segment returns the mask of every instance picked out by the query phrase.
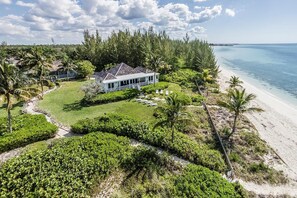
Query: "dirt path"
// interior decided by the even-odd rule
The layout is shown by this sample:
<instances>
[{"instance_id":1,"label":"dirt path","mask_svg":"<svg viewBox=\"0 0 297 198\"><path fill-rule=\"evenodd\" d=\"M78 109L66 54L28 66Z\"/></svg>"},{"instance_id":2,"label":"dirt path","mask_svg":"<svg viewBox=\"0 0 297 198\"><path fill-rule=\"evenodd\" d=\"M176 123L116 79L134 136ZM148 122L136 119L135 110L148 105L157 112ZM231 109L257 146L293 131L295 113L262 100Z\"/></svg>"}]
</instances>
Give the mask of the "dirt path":
<instances>
[{"instance_id":1,"label":"dirt path","mask_svg":"<svg viewBox=\"0 0 297 198\"><path fill-rule=\"evenodd\" d=\"M29 114L44 114L48 122L55 124L57 127L58 125L58 131L56 137L56 138L67 137L75 136L76 135L70 132L70 128L68 128L65 126L61 124L56 121L47 113L38 109L36 105L37 105L38 99L39 101L38 97L33 97L29 102L25 104L24 109L25 112ZM57 87L53 87L55 88L49 90L45 92L44 91L44 96L45 95L57 89Z\"/></svg>"}]
</instances>

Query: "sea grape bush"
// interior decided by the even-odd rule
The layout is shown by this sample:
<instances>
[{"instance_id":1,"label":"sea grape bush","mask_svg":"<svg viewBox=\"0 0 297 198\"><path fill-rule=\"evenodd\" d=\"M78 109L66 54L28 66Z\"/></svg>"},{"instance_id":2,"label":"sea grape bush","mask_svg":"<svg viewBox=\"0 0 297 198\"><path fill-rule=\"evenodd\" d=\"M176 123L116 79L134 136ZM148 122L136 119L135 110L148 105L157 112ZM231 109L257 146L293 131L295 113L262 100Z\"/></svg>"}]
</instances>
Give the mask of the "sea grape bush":
<instances>
[{"instance_id":1,"label":"sea grape bush","mask_svg":"<svg viewBox=\"0 0 297 198\"><path fill-rule=\"evenodd\" d=\"M98 95L89 100L83 100L88 104L102 104L114 102L130 99L135 97L140 93L138 90L134 89L128 89L124 90L118 91L113 92L105 93L98 94Z\"/></svg>"},{"instance_id":2,"label":"sea grape bush","mask_svg":"<svg viewBox=\"0 0 297 198\"><path fill-rule=\"evenodd\" d=\"M227 197L238 198L245 197L249 197L243 187L236 183L229 183L226 179L222 178L220 174L216 172L200 166L194 165L188 165L181 175L177 176L174 182L175 191L174 193L176 197L210 197L214 198Z\"/></svg>"},{"instance_id":3,"label":"sea grape bush","mask_svg":"<svg viewBox=\"0 0 297 198\"><path fill-rule=\"evenodd\" d=\"M112 134L102 133L94 133L81 137L66 138L53 142L48 148L34 152L30 152L20 156L3 164L0 170L0 197L90 197L92 187L116 168L123 162L130 151L130 140L124 137L118 137Z\"/></svg>"},{"instance_id":4,"label":"sea grape bush","mask_svg":"<svg viewBox=\"0 0 297 198\"><path fill-rule=\"evenodd\" d=\"M169 132L163 129L156 130L152 130L146 123L138 122L128 117L119 115L112 115L112 114L92 119L88 119L82 120L78 122L71 127L72 132L80 134L85 134L98 131L102 131L132 138L149 144L158 147L162 148L192 162L196 164L201 165L220 172L224 171L226 167L221 155L218 150L211 149L205 146L200 145L196 142L183 133L177 132L176 135L175 141L173 144L171 141L171 136Z\"/></svg>"},{"instance_id":5,"label":"sea grape bush","mask_svg":"<svg viewBox=\"0 0 297 198\"><path fill-rule=\"evenodd\" d=\"M0 153L16 148L27 145L31 143L47 139L54 137L55 133L56 133L58 128L54 125L48 122L47 121L44 115L33 115L26 114L14 117L12 128L13 128L13 133L6 133L6 118L0 118L0 131L4 134L0 138Z\"/></svg>"},{"instance_id":6,"label":"sea grape bush","mask_svg":"<svg viewBox=\"0 0 297 198\"><path fill-rule=\"evenodd\" d=\"M169 83L167 82L157 82L159 83L154 84L156 85L152 84L141 87L141 91L147 94L149 94L153 93L157 90L164 90L168 88L169 87Z\"/></svg>"}]
</instances>

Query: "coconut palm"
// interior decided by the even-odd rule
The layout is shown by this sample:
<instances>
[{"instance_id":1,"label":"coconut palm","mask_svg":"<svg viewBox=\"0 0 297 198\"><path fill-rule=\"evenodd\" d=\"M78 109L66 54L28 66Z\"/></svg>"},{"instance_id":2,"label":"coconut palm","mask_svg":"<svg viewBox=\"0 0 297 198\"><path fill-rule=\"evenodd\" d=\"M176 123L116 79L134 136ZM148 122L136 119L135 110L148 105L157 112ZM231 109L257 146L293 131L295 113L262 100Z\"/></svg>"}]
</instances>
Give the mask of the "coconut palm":
<instances>
[{"instance_id":1,"label":"coconut palm","mask_svg":"<svg viewBox=\"0 0 297 198\"><path fill-rule=\"evenodd\" d=\"M189 123L193 121L189 118L189 116L185 111L185 107L182 105L184 105L179 99L177 94L171 94L173 95L169 95L166 99L166 105L159 107L155 110L160 112L165 115L165 119L162 120L155 124L154 129L157 127L162 126L166 126L171 130L172 142L173 144L174 140L174 137L175 131L177 124L182 123Z\"/></svg>"},{"instance_id":2,"label":"coconut palm","mask_svg":"<svg viewBox=\"0 0 297 198\"><path fill-rule=\"evenodd\" d=\"M240 80L239 77L233 76L230 77L232 78L228 79L230 80L225 82L228 83L230 88L241 87L243 86L241 84L244 82Z\"/></svg>"},{"instance_id":3,"label":"coconut palm","mask_svg":"<svg viewBox=\"0 0 297 198\"><path fill-rule=\"evenodd\" d=\"M210 74L210 70L208 69L203 69L202 72L198 73L198 83L203 86L207 85L206 84L206 83L210 83L213 82L214 79L212 75Z\"/></svg>"},{"instance_id":4,"label":"coconut palm","mask_svg":"<svg viewBox=\"0 0 297 198\"><path fill-rule=\"evenodd\" d=\"M7 104L6 110L8 115L7 119L8 131L12 133L12 121L11 110L13 106L13 102L15 99L19 101L22 100L28 100L33 95L31 94L36 94L37 90L38 89L29 88L25 88L26 85L29 85L30 81L23 73L21 73L19 69L15 65L9 64L6 60L2 60L0 64L0 94L1 96Z\"/></svg>"},{"instance_id":5,"label":"coconut palm","mask_svg":"<svg viewBox=\"0 0 297 198\"><path fill-rule=\"evenodd\" d=\"M253 107L249 107L250 102L256 98L257 97L253 94L246 94L245 89L241 90L235 88L230 90L227 101L218 101L219 106L221 106L227 108L229 111L234 113L234 118L232 130L228 137L228 140L236 131L236 129L238 117L244 113L249 112L260 112L264 111L260 108Z\"/></svg>"},{"instance_id":6,"label":"coconut palm","mask_svg":"<svg viewBox=\"0 0 297 198\"><path fill-rule=\"evenodd\" d=\"M30 73L37 77L39 86L40 84L41 92L41 98L43 97L44 87L50 84L49 80L46 78L49 73L49 69L52 67L51 63L52 61L50 57L45 55L45 54L42 48L38 47L34 47L31 51L31 52L26 54L26 55L21 62L23 68L28 69Z\"/></svg>"}]
</instances>

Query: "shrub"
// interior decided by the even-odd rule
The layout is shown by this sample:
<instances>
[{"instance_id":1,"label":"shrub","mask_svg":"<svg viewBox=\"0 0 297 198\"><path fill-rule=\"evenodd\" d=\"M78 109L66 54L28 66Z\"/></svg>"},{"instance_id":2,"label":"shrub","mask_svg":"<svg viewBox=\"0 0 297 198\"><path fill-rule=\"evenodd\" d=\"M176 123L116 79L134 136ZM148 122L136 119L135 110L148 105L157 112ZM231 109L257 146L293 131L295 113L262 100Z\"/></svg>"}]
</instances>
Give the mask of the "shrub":
<instances>
[{"instance_id":1,"label":"shrub","mask_svg":"<svg viewBox=\"0 0 297 198\"><path fill-rule=\"evenodd\" d=\"M33 115L26 114L15 117L14 118L12 127L14 132L10 133L4 133L4 135L0 136L0 153L30 144L31 143L47 139L54 137L57 130L56 126L48 122L47 121L44 115ZM6 131L6 118L0 118L0 131Z\"/></svg>"},{"instance_id":2,"label":"shrub","mask_svg":"<svg viewBox=\"0 0 297 198\"><path fill-rule=\"evenodd\" d=\"M84 101L90 104L103 104L108 103L115 102L123 100L130 99L136 97L139 93L140 92L136 89L127 89L119 91L118 91L106 93L99 94L91 99L92 100Z\"/></svg>"},{"instance_id":3,"label":"shrub","mask_svg":"<svg viewBox=\"0 0 297 198\"><path fill-rule=\"evenodd\" d=\"M77 69L78 72L80 77L85 78L89 77L93 74L95 70L95 66L93 65L92 64L90 61L84 60L86 61L81 61L77 63L78 68Z\"/></svg>"},{"instance_id":4,"label":"shrub","mask_svg":"<svg viewBox=\"0 0 297 198\"><path fill-rule=\"evenodd\" d=\"M130 139L122 137L118 137L112 134L100 133L102 134L90 134L83 137L77 137L61 139L53 143L46 149L34 152L30 152L12 160L2 165L0 172L0 197L90 197L91 188L98 182L105 177L113 170L120 165L129 150Z\"/></svg>"},{"instance_id":5,"label":"shrub","mask_svg":"<svg viewBox=\"0 0 297 198\"><path fill-rule=\"evenodd\" d=\"M200 166L192 165L188 165L181 175L176 177L175 182L174 180L175 191L174 193L176 197L219 197L232 197L237 198L244 197L248 197L248 196L244 189L240 185L235 183L233 184L228 182L226 179L222 178L220 174L216 172Z\"/></svg>"},{"instance_id":6,"label":"shrub","mask_svg":"<svg viewBox=\"0 0 297 198\"><path fill-rule=\"evenodd\" d=\"M82 120L78 122L71 127L72 132L80 134L86 134L91 132L102 131L113 133L118 135L125 136L147 143L154 146L160 147L194 163L205 166L211 169L219 171L224 171L225 167L225 164L220 153L216 150L209 149L208 147L199 145L196 142L186 135L179 132L176 133L175 143L171 143L171 137L170 133L164 130L151 130L146 123L140 123L130 118L124 116L114 115L108 115L92 119L88 119Z\"/></svg>"},{"instance_id":7,"label":"shrub","mask_svg":"<svg viewBox=\"0 0 297 198\"><path fill-rule=\"evenodd\" d=\"M157 82L159 83L154 84L156 85L152 84L145 86L141 87L141 89L144 93L149 94L153 93L157 90L163 90L168 88L169 84L168 82Z\"/></svg>"},{"instance_id":8,"label":"shrub","mask_svg":"<svg viewBox=\"0 0 297 198\"><path fill-rule=\"evenodd\" d=\"M189 69L182 69L178 70L169 74L163 76L163 80L168 82L175 83L179 84L179 85L187 87L191 87L191 85L194 81L193 80L197 74L197 72L193 70Z\"/></svg>"}]
</instances>

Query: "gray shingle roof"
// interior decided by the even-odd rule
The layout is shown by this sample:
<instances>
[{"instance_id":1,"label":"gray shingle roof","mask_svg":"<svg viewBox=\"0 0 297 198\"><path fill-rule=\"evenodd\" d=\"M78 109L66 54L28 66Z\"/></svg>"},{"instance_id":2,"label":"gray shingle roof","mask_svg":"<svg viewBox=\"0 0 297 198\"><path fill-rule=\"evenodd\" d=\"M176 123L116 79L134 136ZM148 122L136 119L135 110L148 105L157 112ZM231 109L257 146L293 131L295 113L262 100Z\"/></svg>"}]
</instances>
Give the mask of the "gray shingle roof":
<instances>
[{"instance_id":1,"label":"gray shingle roof","mask_svg":"<svg viewBox=\"0 0 297 198\"><path fill-rule=\"evenodd\" d=\"M108 80L117 79L117 76L130 75L130 74L143 73L152 73L154 72L150 70L143 67L139 67L133 68L130 66L124 63L121 63L110 69L106 71L96 72L95 75L96 77L101 79L102 80Z\"/></svg>"}]
</instances>

